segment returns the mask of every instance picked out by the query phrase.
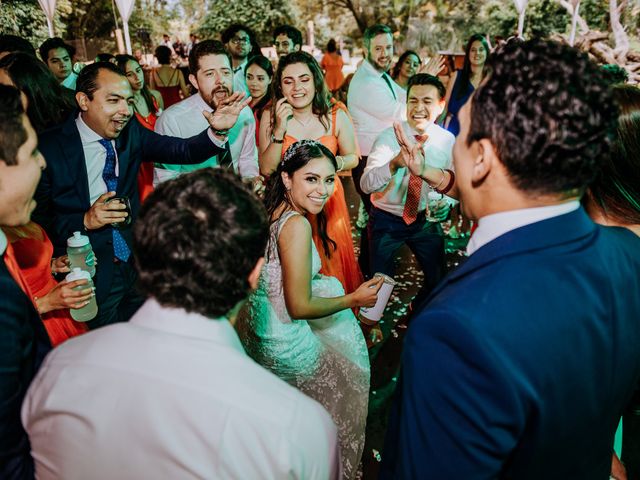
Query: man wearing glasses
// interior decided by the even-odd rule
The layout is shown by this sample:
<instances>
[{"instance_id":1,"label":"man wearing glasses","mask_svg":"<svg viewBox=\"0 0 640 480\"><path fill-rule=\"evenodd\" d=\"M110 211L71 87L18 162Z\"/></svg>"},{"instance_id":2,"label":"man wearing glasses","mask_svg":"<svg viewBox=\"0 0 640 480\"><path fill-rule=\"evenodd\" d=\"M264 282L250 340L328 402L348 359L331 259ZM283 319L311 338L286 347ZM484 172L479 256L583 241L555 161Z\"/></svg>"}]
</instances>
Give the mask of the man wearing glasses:
<instances>
[{"instance_id":1,"label":"man wearing glasses","mask_svg":"<svg viewBox=\"0 0 640 480\"><path fill-rule=\"evenodd\" d=\"M254 40L254 34L248 27L238 24L233 24L223 31L221 37L224 44L232 59L232 65L234 76L234 91L239 92L243 91L249 94L245 79L245 68L253 48Z\"/></svg>"}]
</instances>

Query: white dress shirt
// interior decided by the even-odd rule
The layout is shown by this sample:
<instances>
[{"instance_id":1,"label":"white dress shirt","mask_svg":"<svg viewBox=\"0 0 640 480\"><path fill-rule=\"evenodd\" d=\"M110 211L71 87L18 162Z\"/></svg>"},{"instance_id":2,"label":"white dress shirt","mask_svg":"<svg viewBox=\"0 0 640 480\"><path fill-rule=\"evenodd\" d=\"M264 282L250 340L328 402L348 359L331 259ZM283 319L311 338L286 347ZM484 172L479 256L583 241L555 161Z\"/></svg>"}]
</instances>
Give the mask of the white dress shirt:
<instances>
[{"instance_id":1,"label":"white dress shirt","mask_svg":"<svg viewBox=\"0 0 640 480\"><path fill-rule=\"evenodd\" d=\"M347 103L354 125L359 146L363 156L369 156L375 138L385 129L392 126L395 121L406 120L406 92L394 82L388 74L384 73L390 84L382 77L383 73L377 70L365 59L355 73L349 86Z\"/></svg>"},{"instance_id":2,"label":"white dress shirt","mask_svg":"<svg viewBox=\"0 0 640 480\"><path fill-rule=\"evenodd\" d=\"M512 210L488 215L479 219L477 228L472 235L467 246L467 255L471 255L483 246L495 239L511 231L524 226L569 213L580 208L580 202L576 200L566 202L549 206Z\"/></svg>"},{"instance_id":3,"label":"white dress shirt","mask_svg":"<svg viewBox=\"0 0 640 480\"><path fill-rule=\"evenodd\" d=\"M371 201L375 207L402 218L410 177L410 173L407 167L401 167L397 169L394 175L391 174L390 165L391 160L401 151L395 135L393 127L386 129L377 137L369 155L360 183L363 191L370 194ZM423 147L427 164L439 168L451 168L453 146L456 138L448 131L435 124L430 124L426 131L428 138ZM418 212L424 211L427 207L429 191L433 190L427 183L423 181ZM405 132L410 139L417 134L406 122L401 122Z\"/></svg>"},{"instance_id":4,"label":"white dress shirt","mask_svg":"<svg viewBox=\"0 0 640 480\"><path fill-rule=\"evenodd\" d=\"M8 243L8 241L5 234L4 233L0 227L0 256L4 255L4 253L7 247ZM1 258L0 261L2 261Z\"/></svg>"},{"instance_id":5,"label":"white dress shirt","mask_svg":"<svg viewBox=\"0 0 640 480\"><path fill-rule=\"evenodd\" d=\"M257 364L246 355L234 329L226 319L211 319L179 309L166 308L149 299L128 323L114 324L69 340L50 353L30 387L22 408L22 422L28 432L38 479L92 480L163 479L335 479L339 473L339 458L336 427L322 406Z\"/></svg>"},{"instance_id":6,"label":"white dress shirt","mask_svg":"<svg viewBox=\"0 0 640 480\"><path fill-rule=\"evenodd\" d=\"M81 139L88 181L90 200L91 205L103 194L109 191L103 177L103 173L105 165L107 153L105 147L98 142L103 138L90 128L83 120L80 113L76 119L76 124ZM119 176L119 166L118 157L116 151L116 158L115 175ZM115 153L115 142L111 140Z\"/></svg>"},{"instance_id":7,"label":"white dress shirt","mask_svg":"<svg viewBox=\"0 0 640 480\"><path fill-rule=\"evenodd\" d=\"M245 92L248 97L250 94L247 84L246 85L245 69L248 62L248 57L237 67L233 68L234 79L233 88L234 92Z\"/></svg>"},{"instance_id":8,"label":"white dress shirt","mask_svg":"<svg viewBox=\"0 0 640 480\"><path fill-rule=\"evenodd\" d=\"M61 83L62 86L74 91L76 90L76 84L78 76L75 72L71 72Z\"/></svg>"},{"instance_id":9,"label":"white dress shirt","mask_svg":"<svg viewBox=\"0 0 640 480\"><path fill-rule=\"evenodd\" d=\"M193 95L170 107L159 116L154 129L158 133L183 138L188 138L198 134L210 126L201 111L212 112L211 108L198 93ZM234 126L230 129L228 138L234 171L243 178L251 178L259 175L258 154L255 139L256 122L251 108L247 106L241 112ZM218 167L218 157L216 156L204 162L194 165L177 165L157 164L154 173L154 184L176 177L180 174L207 167Z\"/></svg>"}]
</instances>

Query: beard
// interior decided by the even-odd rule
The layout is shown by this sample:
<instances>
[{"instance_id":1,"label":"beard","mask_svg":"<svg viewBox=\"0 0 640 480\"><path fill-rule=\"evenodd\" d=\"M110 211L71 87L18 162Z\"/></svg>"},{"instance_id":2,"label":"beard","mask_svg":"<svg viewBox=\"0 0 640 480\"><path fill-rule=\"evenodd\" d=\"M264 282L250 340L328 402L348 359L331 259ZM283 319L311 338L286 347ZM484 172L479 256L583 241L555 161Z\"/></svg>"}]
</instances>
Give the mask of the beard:
<instances>
[{"instance_id":1,"label":"beard","mask_svg":"<svg viewBox=\"0 0 640 480\"><path fill-rule=\"evenodd\" d=\"M368 61L374 68L382 73L386 73L390 70L391 64L391 60L388 60L385 67L383 68L378 64L370 54L368 54L367 59Z\"/></svg>"},{"instance_id":2,"label":"beard","mask_svg":"<svg viewBox=\"0 0 640 480\"><path fill-rule=\"evenodd\" d=\"M223 87L217 87L212 90L208 97L209 98L204 98L206 103L214 110L218 107L218 102L224 99L222 98L216 97L216 94L225 93L225 99L231 95L231 91L227 87L221 86Z\"/></svg>"}]
</instances>

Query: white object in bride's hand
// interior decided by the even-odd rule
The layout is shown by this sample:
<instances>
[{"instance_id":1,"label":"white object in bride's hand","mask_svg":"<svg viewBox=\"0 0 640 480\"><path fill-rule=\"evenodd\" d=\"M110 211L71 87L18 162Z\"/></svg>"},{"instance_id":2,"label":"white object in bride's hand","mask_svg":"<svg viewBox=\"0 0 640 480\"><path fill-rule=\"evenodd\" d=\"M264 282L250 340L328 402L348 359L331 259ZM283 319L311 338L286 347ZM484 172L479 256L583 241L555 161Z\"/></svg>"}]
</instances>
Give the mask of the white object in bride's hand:
<instances>
[{"instance_id":1,"label":"white object in bride's hand","mask_svg":"<svg viewBox=\"0 0 640 480\"><path fill-rule=\"evenodd\" d=\"M393 278L379 272L374 274L374 278L383 278L383 283L379 289L376 304L370 308L362 307L359 311L359 317L362 322L368 325L373 325L380 321L381 318L389 300L394 287L396 283Z\"/></svg>"}]
</instances>

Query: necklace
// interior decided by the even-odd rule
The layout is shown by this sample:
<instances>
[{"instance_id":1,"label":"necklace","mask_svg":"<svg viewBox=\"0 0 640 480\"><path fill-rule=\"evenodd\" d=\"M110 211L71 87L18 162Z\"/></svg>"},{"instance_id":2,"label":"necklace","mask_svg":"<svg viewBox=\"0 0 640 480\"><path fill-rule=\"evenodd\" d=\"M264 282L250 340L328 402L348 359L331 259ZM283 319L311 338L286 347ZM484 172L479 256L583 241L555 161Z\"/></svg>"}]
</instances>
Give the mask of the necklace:
<instances>
[{"instance_id":1,"label":"necklace","mask_svg":"<svg viewBox=\"0 0 640 480\"><path fill-rule=\"evenodd\" d=\"M306 128L307 127L309 126L312 121L313 121L314 117L313 115L310 115L306 121L304 121L298 118L294 115L293 118L296 121L302 126Z\"/></svg>"}]
</instances>

